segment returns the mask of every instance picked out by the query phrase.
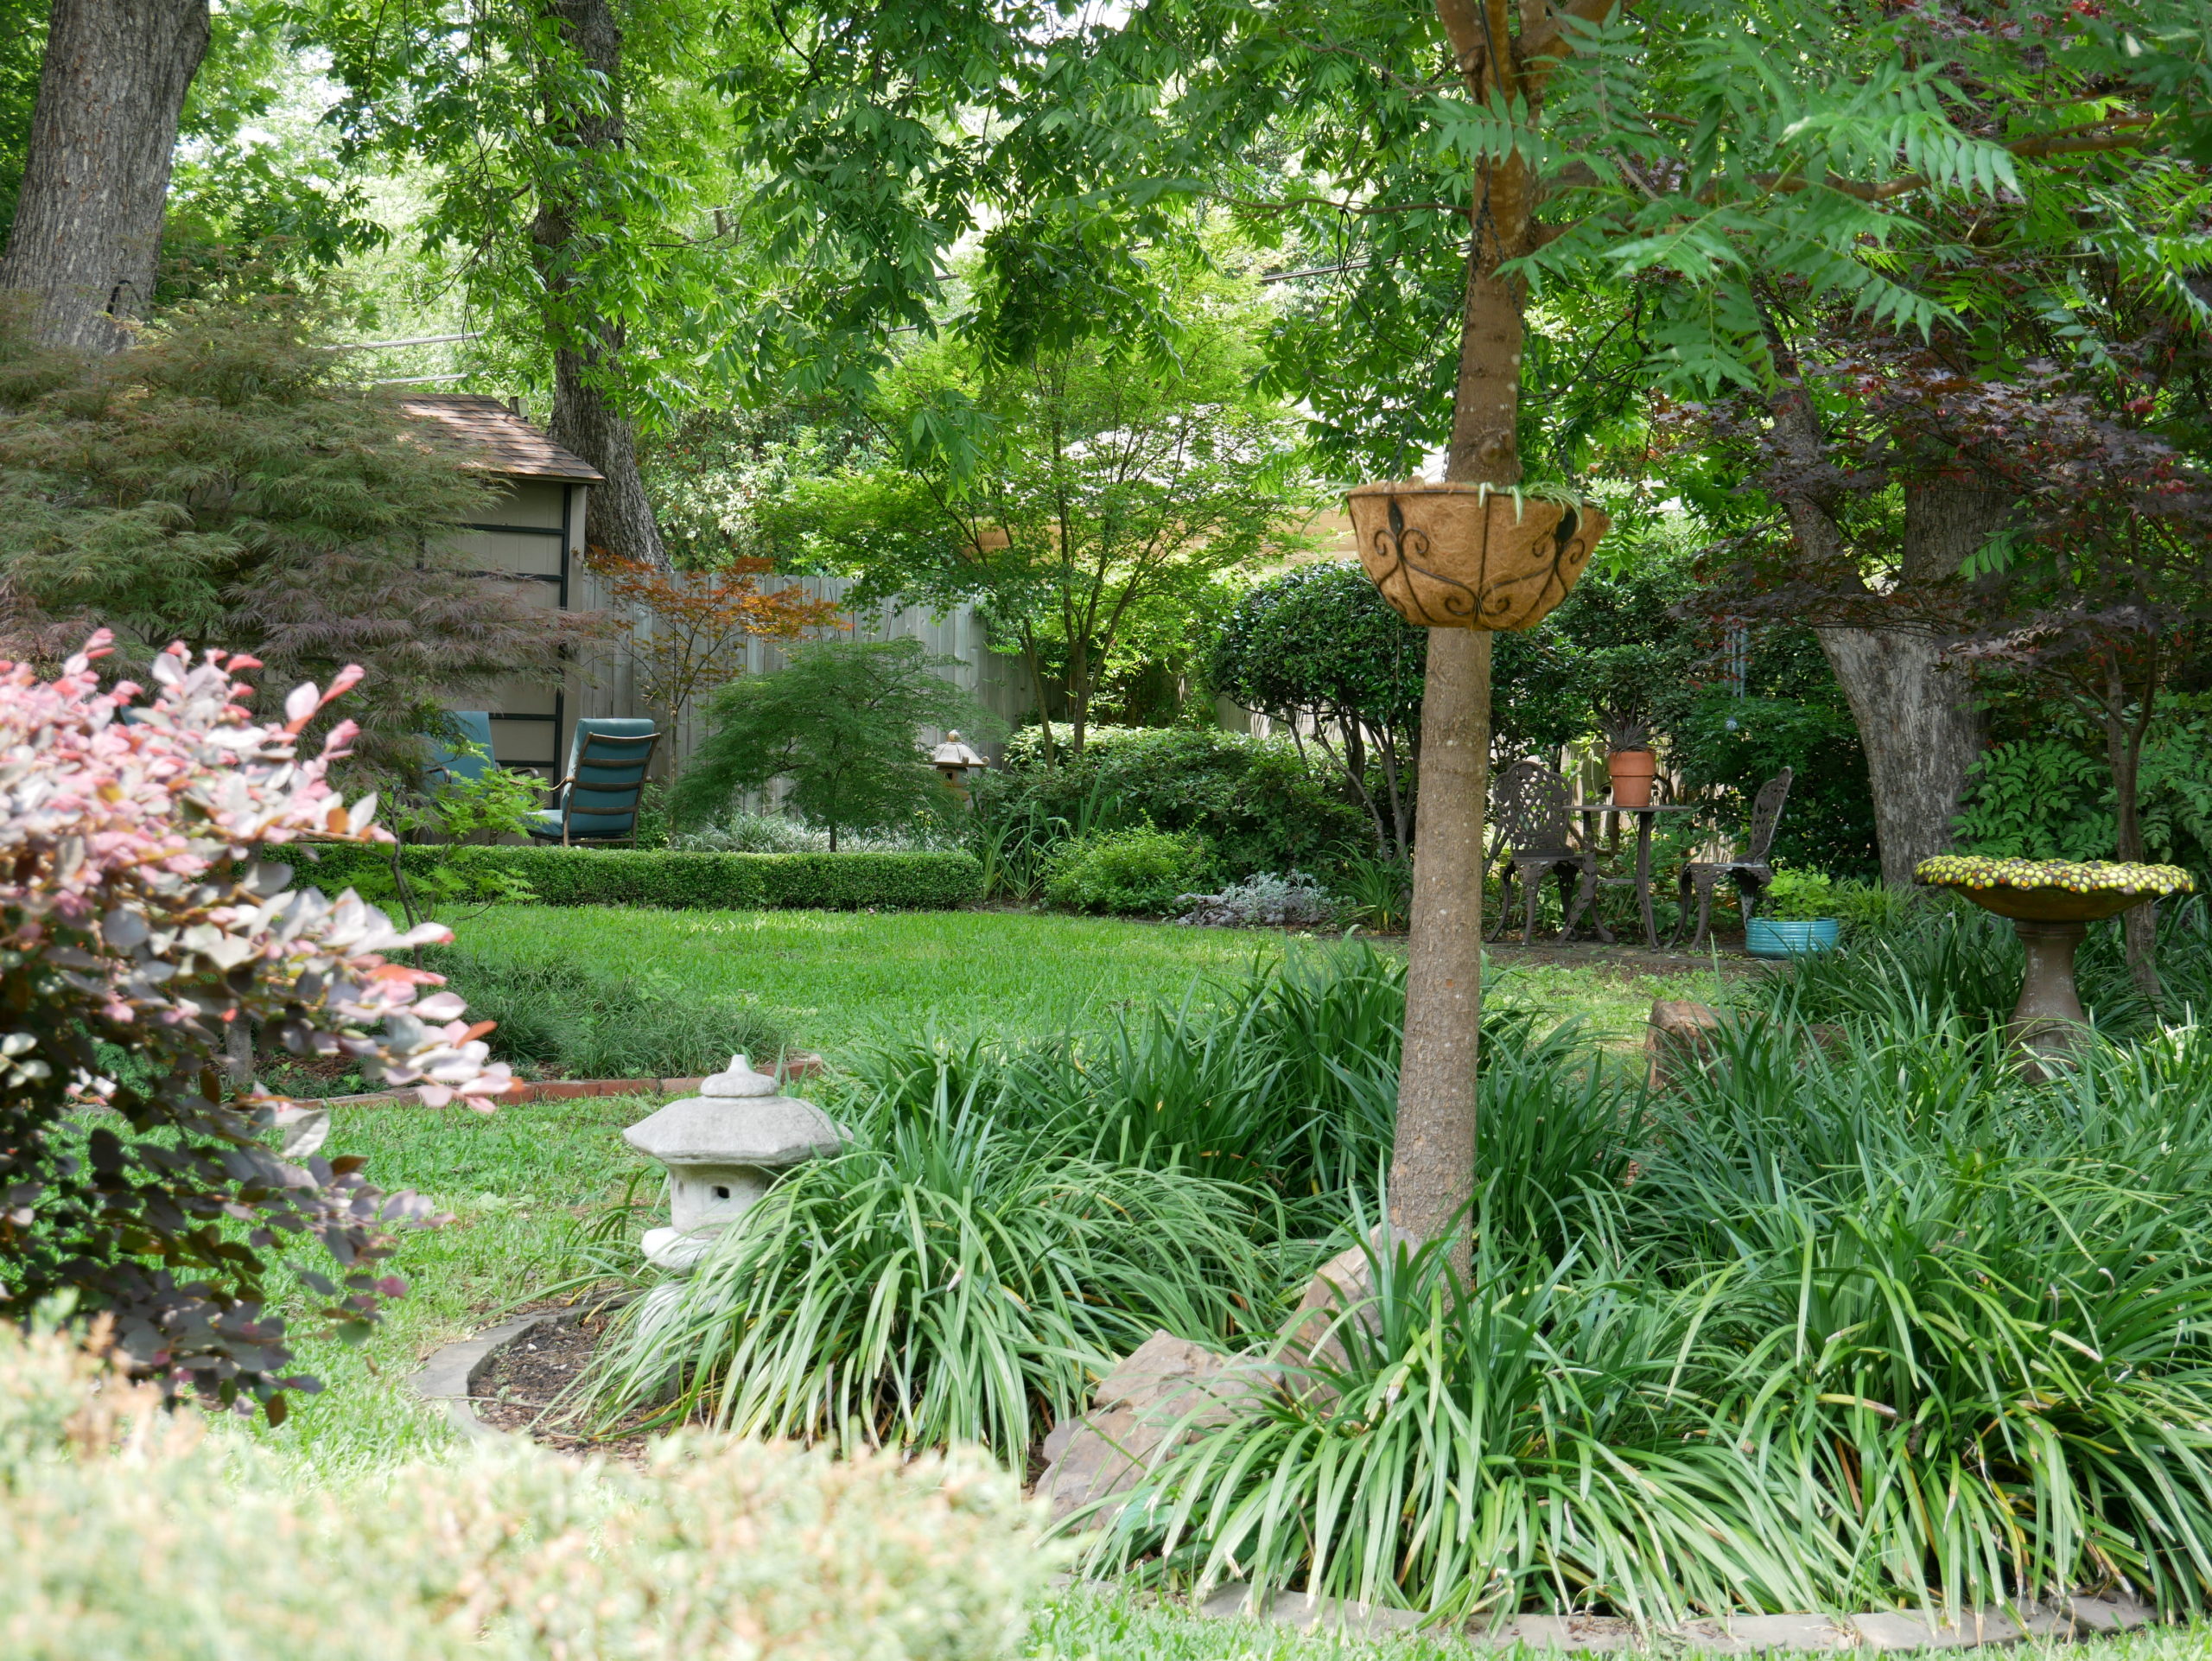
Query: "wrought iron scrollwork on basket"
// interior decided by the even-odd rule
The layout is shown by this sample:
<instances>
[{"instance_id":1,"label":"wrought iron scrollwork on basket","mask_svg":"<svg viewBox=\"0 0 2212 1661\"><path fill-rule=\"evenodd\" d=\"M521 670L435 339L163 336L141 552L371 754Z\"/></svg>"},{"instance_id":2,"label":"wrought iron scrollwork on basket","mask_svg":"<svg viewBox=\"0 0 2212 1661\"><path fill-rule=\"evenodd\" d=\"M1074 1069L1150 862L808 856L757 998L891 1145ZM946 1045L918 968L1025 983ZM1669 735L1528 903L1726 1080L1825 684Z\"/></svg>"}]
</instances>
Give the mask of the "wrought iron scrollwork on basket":
<instances>
[{"instance_id":1,"label":"wrought iron scrollwork on basket","mask_svg":"<svg viewBox=\"0 0 2212 1661\"><path fill-rule=\"evenodd\" d=\"M1415 559L1429 557L1430 539L1425 531L1407 525L1400 502L1394 497L1388 503L1387 526L1375 532L1374 547L1381 564L1374 568L1376 585L1408 619L1429 615L1440 609L1445 618L1467 623L1480 616L1480 601L1472 588L1421 565ZM1434 598L1415 588L1415 576L1441 591Z\"/></svg>"}]
</instances>

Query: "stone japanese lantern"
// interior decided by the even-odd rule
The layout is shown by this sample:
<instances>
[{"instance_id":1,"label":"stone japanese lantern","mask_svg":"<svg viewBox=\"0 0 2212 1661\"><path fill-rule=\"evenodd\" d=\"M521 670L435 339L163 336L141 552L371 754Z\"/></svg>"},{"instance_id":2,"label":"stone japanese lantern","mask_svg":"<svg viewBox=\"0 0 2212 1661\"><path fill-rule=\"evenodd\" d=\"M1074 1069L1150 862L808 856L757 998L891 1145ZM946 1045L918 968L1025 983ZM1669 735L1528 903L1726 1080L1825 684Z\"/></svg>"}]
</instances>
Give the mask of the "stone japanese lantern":
<instances>
[{"instance_id":1,"label":"stone japanese lantern","mask_svg":"<svg viewBox=\"0 0 2212 1661\"><path fill-rule=\"evenodd\" d=\"M797 1164L842 1151L847 1133L811 1102L780 1095L774 1078L752 1070L746 1055L738 1054L727 1071L702 1080L698 1095L671 1103L624 1131L625 1140L669 1168L671 1225L649 1231L640 1243L650 1263L678 1271L694 1264L707 1251L713 1235L757 1203L778 1178Z\"/></svg>"},{"instance_id":2,"label":"stone japanese lantern","mask_svg":"<svg viewBox=\"0 0 2212 1661\"><path fill-rule=\"evenodd\" d=\"M944 741L935 747L930 760L948 786L964 795L967 780L972 773L983 770L988 765L986 760L963 740L961 734L957 729L947 732Z\"/></svg>"}]
</instances>

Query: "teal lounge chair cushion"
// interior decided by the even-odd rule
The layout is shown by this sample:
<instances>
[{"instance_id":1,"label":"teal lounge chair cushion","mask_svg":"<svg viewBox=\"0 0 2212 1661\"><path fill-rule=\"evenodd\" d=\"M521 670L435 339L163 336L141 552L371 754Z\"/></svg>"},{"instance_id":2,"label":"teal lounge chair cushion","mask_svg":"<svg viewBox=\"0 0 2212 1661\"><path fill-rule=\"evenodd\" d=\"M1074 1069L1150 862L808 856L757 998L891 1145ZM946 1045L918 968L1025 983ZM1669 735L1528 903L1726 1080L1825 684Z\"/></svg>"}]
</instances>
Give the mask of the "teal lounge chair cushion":
<instances>
[{"instance_id":1,"label":"teal lounge chair cushion","mask_svg":"<svg viewBox=\"0 0 2212 1661\"><path fill-rule=\"evenodd\" d=\"M449 711L447 719L458 737L474 746L481 754L466 754L459 746L447 740L438 740L427 771L434 786L442 781L437 775L467 783L480 783L497 765L493 755L490 713L482 711Z\"/></svg>"},{"instance_id":2,"label":"teal lounge chair cushion","mask_svg":"<svg viewBox=\"0 0 2212 1661\"><path fill-rule=\"evenodd\" d=\"M612 839L635 836L639 803L657 735L652 721L643 718L591 717L578 720L564 778L571 781L567 789L569 839ZM562 805L535 813L528 832L533 837L557 842L563 837Z\"/></svg>"}]
</instances>

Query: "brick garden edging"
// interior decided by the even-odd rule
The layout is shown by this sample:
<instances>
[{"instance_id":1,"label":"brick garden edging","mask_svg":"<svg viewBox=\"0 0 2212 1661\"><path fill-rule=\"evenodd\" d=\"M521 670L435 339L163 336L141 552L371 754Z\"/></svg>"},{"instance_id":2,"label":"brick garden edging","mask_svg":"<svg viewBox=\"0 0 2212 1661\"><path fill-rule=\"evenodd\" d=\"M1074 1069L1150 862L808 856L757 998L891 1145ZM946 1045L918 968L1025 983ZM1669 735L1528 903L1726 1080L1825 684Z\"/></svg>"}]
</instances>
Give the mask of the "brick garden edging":
<instances>
[{"instance_id":1,"label":"brick garden edging","mask_svg":"<svg viewBox=\"0 0 2212 1661\"><path fill-rule=\"evenodd\" d=\"M702 1078L674 1079L639 1079L521 1082L505 1096L486 1098L498 1105L613 1096L658 1094L680 1095L695 1094L703 1082ZM315 1107L383 1105L418 1101L412 1089L370 1092L323 1098L299 1098L301 1106ZM810 1052L791 1052L780 1059L781 1076L795 1079L818 1075L826 1070L821 1057Z\"/></svg>"}]
</instances>

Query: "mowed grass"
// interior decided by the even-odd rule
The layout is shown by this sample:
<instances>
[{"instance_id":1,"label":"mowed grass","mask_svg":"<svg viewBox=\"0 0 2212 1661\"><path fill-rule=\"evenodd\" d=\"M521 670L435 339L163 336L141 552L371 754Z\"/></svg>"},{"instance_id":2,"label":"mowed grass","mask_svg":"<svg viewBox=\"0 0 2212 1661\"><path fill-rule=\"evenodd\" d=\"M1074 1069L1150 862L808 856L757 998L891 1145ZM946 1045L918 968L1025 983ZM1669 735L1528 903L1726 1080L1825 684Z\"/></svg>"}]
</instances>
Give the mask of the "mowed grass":
<instances>
[{"instance_id":1,"label":"mowed grass","mask_svg":"<svg viewBox=\"0 0 2212 1661\"><path fill-rule=\"evenodd\" d=\"M1157 999L1179 1000L1213 981L1240 977L1291 952L1328 950L1335 935L1199 928L1013 910L891 913L805 911L677 912L594 907L506 907L454 922L459 945L482 951L584 962L606 971L669 978L708 996L752 995L790 1021L800 1043L833 1057L847 1047L934 1031L946 1036L1096 1028L1122 1010ZM1710 968L1642 975L1620 964L1522 964L1510 948L1495 958L1513 991L1556 1020L1579 1019L1594 1034L1617 1041L1638 1036L1654 997L1716 999L1722 982ZM1402 951L1403 939L1376 941L1381 950Z\"/></svg>"},{"instance_id":2,"label":"mowed grass","mask_svg":"<svg viewBox=\"0 0 2212 1661\"><path fill-rule=\"evenodd\" d=\"M571 1251L577 1225L621 1197L632 1175L652 1168L620 1138L621 1128L652 1111L656 1103L632 1097L508 1105L486 1117L457 1107L430 1109L414 1104L335 1109L325 1154L363 1156L368 1180L388 1190L412 1187L454 1219L442 1227L403 1231L396 1256L381 1267L409 1285L361 1344L332 1338L307 1301L289 1308L299 1370L321 1380L321 1393L294 1397L288 1424L263 1435L299 1452L321 1472L405 1459L442 1447L453 1438L443 1420L414 1397L410 1378L433 1349L483 1327L493 1314L558 1278ZM327 1272L330 1264L311 1248L297 1251L296 1262Z\"/></svg>"},{"instance_id":3,"label":"mowed grass","mask_svg":"<svg viewBox=\"0 0 2212 1661\"><path fill-rule=\"evenodd\" d=\"M1546 1650L1484 1651L1455 1637L1439 1633L1301 1632L1288 1626L1199 1617L1181 1607L1146 1595L1073 1590L1039 1611L1033 1620L1026 1654L1029 1661L1470 1661L1474 1656L1506 1654L1524 1661L1556 1654ZM1981 1652L2013 1661L2200 1661L2212 1654L2212 1626L2195 1624L2081 1643L2035 1642ZM1706 1651L1665 1645L1646 1652L1688 1661ZM1789 1661L1794 1651L1769 1651L1768 1661Z\"/></svg>"},{"instance_id":4,"label":"mowed grass","mask_svg":"<svg viewBox=\"0 0 2212 1661\"><path fill-rule=\"evenodd\" d=\"M1209 979L1238 976L1304 942L1278 932L1211 930L1013 911L883 913L813 911L682 912L596 907L504 907L454 924L459 945L493 953L574 959L607 971L669 977L709 996L750 994L790 1019L801 1043L831 1055L853 1044L934 1030L946 1035L1097 1027L1118 1009L1158 998L1179 998Z\"/></svg>"}]
</instances>

